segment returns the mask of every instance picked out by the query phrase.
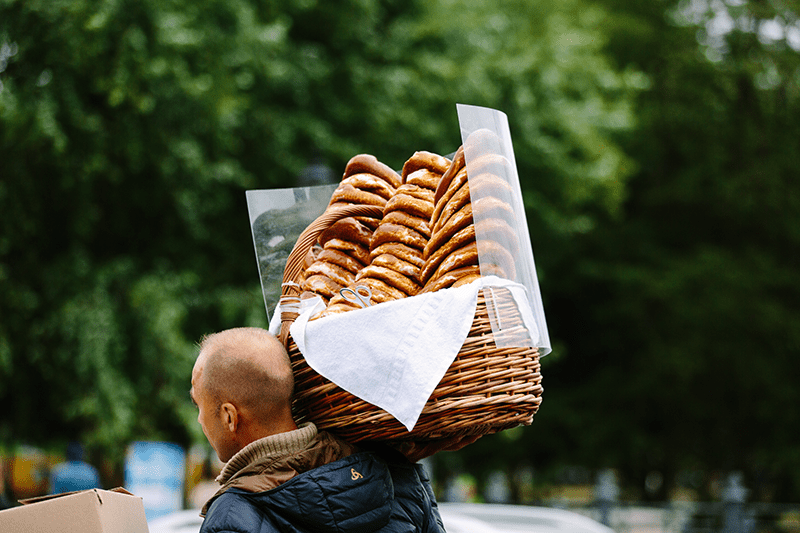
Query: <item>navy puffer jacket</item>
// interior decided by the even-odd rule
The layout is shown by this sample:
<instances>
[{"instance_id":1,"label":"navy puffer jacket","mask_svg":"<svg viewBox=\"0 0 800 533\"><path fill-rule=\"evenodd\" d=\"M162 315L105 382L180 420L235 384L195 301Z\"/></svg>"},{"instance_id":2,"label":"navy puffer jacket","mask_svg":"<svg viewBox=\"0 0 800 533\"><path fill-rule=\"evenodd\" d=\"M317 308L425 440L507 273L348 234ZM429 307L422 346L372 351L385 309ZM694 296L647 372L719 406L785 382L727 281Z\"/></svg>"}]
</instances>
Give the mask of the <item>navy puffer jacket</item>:
<instances>
[{"instance_id":1,"label":"navy puffer jacket","mask_svg":"<svg viewBox=\"0 0 800 533\"><path fill-rule=\"evenodd\" d=\"M339 460L303 473L272 490L253 493L233 488L221 494L212 502L200 533L290 533L411 532L434 533L444 532L437 506L427 475L421 465L413 464L400 457L368 451L359 452Z\"/></svg>"}]
</instances>

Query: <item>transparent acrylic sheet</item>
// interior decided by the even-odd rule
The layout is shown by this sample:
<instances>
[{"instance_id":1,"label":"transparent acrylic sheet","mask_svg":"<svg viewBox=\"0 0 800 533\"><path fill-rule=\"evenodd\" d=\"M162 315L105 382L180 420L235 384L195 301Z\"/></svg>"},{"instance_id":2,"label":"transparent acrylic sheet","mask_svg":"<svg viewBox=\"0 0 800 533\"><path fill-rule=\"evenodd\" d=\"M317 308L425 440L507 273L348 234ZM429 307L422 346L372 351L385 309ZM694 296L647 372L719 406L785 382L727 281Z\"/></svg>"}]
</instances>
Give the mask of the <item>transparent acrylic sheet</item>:
<instances>
[{"instance_id":1,"label":"transparent acrylic sheet","mask_svg":"<svg viewBox=\"0 0 800 533\"><path fill-rule=\"evenodd\" d=\"M245 192L257 263L268 321L270 320L270 309L276 307L280 298L283 275L287 260L299 236L326 208L337 184L279 189L251 190Z\"/></svg>"},{"instance_id":2,"label":"transparent acrylic sheet","mask_svg":"<svg viewBox=\"0 0 800 533\"><path fill-rule=\"evenodd\" d=\"M468 177L479 261L482 276L496 275L524 286L538 332L530 331L530 343L541 350L542 355L549 353L551 349L529 234L507 117L503 112L488 108L456 104ZM492 312L496 305L487 305L492 328L498 348L520 346L519 336L504 330L502 316Z\"/></svg>"}]
</instances>

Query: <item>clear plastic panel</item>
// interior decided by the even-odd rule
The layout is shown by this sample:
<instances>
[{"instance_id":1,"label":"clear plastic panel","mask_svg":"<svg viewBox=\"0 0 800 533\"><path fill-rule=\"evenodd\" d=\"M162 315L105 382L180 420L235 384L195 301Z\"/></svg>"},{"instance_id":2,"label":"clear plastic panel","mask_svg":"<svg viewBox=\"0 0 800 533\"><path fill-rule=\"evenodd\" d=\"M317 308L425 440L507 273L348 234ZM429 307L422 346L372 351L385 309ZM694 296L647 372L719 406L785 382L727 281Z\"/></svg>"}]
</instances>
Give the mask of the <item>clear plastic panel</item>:
<instances>
[{"instance_id":1,"label":"clear plastic panel","mask_svg":"<svg viewBox=\"0 0 800 533\"><path fill-rule=\"evenodd\" d=\"M318 217L324 212L337 185L335 184L317 186L279 189L253 190L246 191L246 196L251 228L262 291L269 322L271 309L276 307L280 298L283 275L287 260L300 234Z\"/></svg>"},{"instance_id":2,"label":"clear plastic panel","mask_svg":"<svg viewBox=\"0 0 800 533\"><path fill-rule=\"evenodd\" d=\"M470 193L480 267L482 276L496 276L513 281L523 286L535 325L521 334L519 321L504 319L508 315L503 310L510 304L508 299L500 296L506 292L488 287L484 293L493 294L487 307L498 347L537 346L544 355L551 351L550 342L538 282L507 117L504 113L493 109L457 104L458 114ZM529 311L517 302L523 314Z\"/></svg>"}]
</instances>

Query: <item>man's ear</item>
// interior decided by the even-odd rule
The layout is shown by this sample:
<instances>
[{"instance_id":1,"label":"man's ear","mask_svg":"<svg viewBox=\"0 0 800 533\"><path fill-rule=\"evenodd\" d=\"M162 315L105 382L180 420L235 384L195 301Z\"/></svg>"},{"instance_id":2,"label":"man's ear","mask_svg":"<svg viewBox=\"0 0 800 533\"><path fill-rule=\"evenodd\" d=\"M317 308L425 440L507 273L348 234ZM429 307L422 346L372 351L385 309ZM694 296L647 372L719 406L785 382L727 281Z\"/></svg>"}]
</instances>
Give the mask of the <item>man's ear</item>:
<instances>
[{"instance_id":1,"label":"man's ear","mask_svg":"<svg viewBox=\"0 0 800 533\"><path fill-rule=\"evenodd\" d=\"M226 402L221 405L220 414L223 423L231 433L235 433L239 423L238 416L238 412L236 408L233 404Z\"/></svg>"}]
</instances>

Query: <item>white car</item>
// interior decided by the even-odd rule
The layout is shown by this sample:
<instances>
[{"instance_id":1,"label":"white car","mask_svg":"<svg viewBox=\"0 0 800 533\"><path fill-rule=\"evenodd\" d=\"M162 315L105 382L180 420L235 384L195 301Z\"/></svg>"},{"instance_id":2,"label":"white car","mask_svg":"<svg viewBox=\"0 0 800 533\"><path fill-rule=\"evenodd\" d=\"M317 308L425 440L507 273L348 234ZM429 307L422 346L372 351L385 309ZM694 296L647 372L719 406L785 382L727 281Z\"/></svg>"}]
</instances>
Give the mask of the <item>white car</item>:
<instances>
[{"instance_id":1,"label":"white car","mask_svg":"<svg viewBox=\"0 0 800 533\"><path fill-rule=\"evenodd\" d=\"M613 533L613 530L589 518L570 511L543 507L516 505L488 504L474 504L439 502L440 513L447 533ZM199 515L199 510L194 509L174 513L154 519L148 523L150 533L198 533L203 520Z\"/></svg>"},{"instance_id":2,"label":"white car","mask_svg":"<svg viewBox=\"0 0 800 533\"><path fill-rule=\"evenodd\" d=\"M614 533L612 529L594 520L575 512L554 508L520 505L460 503L439 502L439 508L447 533L480 533L484 532L527 533ZM479 525L490 529L478 529Z\"/></svg>"}]
</instances>

